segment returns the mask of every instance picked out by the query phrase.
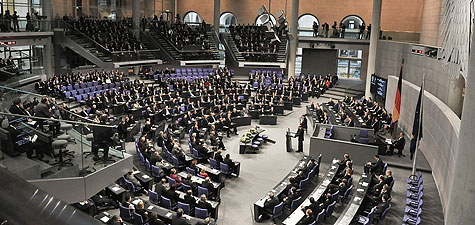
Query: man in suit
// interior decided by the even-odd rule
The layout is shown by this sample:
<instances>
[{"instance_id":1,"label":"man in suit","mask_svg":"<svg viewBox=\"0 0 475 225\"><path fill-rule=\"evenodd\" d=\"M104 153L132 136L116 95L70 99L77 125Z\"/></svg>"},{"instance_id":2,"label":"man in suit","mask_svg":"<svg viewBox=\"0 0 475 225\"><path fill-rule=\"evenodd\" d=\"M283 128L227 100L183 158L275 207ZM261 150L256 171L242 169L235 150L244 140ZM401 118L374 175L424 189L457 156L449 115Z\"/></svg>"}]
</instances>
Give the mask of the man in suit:
<instances>
[{"instance_id":1,"label":"man in suit","mask_svg":"<svg viewBox=\"0 0 475 225\"><path fill-rule=\"evenodd\" d=\"M183 203L189 204L191 212L192 211L193 211L196 202L194 197L193 196L193 192L192 190L188 190L185 196L184 197Z\"/></svg>"},{"instance_id":2,"label":"man in suit","mask_svg":"<svg viewBox=\"0 0 475 225\"><path fill-rule=\"evenodd\" d=\"M182 184L184 184L189 186L193 189L191 190L195 190L196 192L197 188L196 182L195 184L192 180L192 174L188 173L186 178L182 179Z\"/></svg>"},{"instance_id":3,"label":"man in suit","mask_svg":"<svg viewBox=\"0 0 475 225\"><path fill-rule=\"evenodd\" d=\"M370 162L370 161L366 164L364 168L364 172L367 174L370 172L375 174L376 175L381 175L382 171L384 167L384 164L380 158L380 156L379 155L375 155L374 158L375 161L374 162Z\"/></svg>"},{"instance_id":4,"label":"man in suit","mask_svg":"<svg viewBox=\"0 0 475 225\"><path fill-rule=\"evenodd\" d=\"M203 188L206 188L208 191L208 195L210 196L214 196L213 192L213 188L214 188L209 177L206 177L205 179L200 186Z\"/></svg>"},{"instance_id":5,"label":"man in suit","mask_svg":"<svg viewBox=\"0 0 475 225\"><path fill-rule=\"evenodd\" d=\"M403 132L400 132L399 137L392 145L391 144L389 150L390 148L389 154L394 154L394 149L397 149L398 151L398 157L402 157L401 156L405 157L405 155L401 152L403 152L406 141L405 140Z\"/></svg>"},{"instance_id":6,"label":"man in suit","mask_svg":"<svg viewBox=\"0 0 475 225\"><path fill-rule=\"evenodd\" d=\"M160 156L158 151L154 151L152 155L150 157L150 165L152 165L156 166L157 163L162 162L163 159Z\"/></svg>"},{"instance_id":7,"label":"man in suit","mask_svg":"<svg viewBox=\"0 0 475 225\"><path fill-rule=\"evenodd\" d=\"M351 162L351 160L348 154L346 153L344 154L344 158L343 160L339 160L338 165L339 163L339 170L341 170L345 168L347 164L347 162Z\"/></svg>"},{"instance_id":8,"label":"man in suit","mask_svg":"<svg viewBox=\"0 0 475 225\"><path fill-rule=\"evenodd\" d=\"M274 208L280 203L278 198L276 196L275 197L273 192L270 192L267 197L264 203L264 207L262 211L262 215L261 213L258 218L258 222L262 221L262 220L270 218L268 216L268 215L273 213Z\"/></svg>"},{"instance_id":9,"label":"man in suit","mask_svg":"<svg viewBox=\"0 0 475 225\"><path fill-rule=\"evenodd\" d=\"M308 225L312 224L315 220L315 216L312 210L311 209L307 209L305 212L305 216L304 217L298 224L299 225Z\"/></svg>"},{"instance_id":10,"label":"man in suit","mask_svg":"<svg viewBox=\"0 0 475 225\"><path fill-rule=\"evenodd\" d=\"M381 198L381 203L378 204L375 209L373 217L375 219L376 223L377 225L377 223L381 217L382 213L388 208L389 208L389 203L387 202L388 198L386 195L383 195Z\"/></svg>"},{"instance_id":11,"label":"man in suit","mask_svg":"<svg viewBox=\"0 0 475 225\"><path fill-rule=\"evenodd\" d=\"M163 177L160 182L155 185L155 190L154 190L157 194L159 196L163 196L166 191L166 186L165 188L166 181Z\"/></svg>"},{"instance_id":12,"label":"man in suit","mask_svg":"<svg viewBox=\"0 0 475 225\"><path fill-rule=\"evenodd\" d=\"M304 131L301 125L299 125L298 130L297 129L296 135L298 138L298 148L297 152L303 152L303 148L304 136Z\"/></svg>"},{"instance_id":13,"label":"man in suit","mask_svg":"<svg viewBox=\"0 0 475 225\"><path fill-rule=\"evenodd\" d=\"M305 210L311 209L313 213L314 211L315 213L313 214L317 214L321 212L322 210L323 209L319 206L322 204L317 201L312 197L310 197L309 202L310 200L310 205L306 206L302 206L301 209L305 212L307 211Z\"/></svg>"},{"instance_id":14,"label":"man in suit","mask_svg":"<svg viewBox=\"0 0 475 225\"><path fill-rule=\"evenodd\" d=\"M205 194L202 194L200 197L200 199L197 204L196 207L203 209L206 209L210 214L213 209L212 206L208 201L207 203L207 198Z\"/></svg>"},{"instance_id":15,"label":"man in suit","mask_svg":"<svg viewBox=\"0 0 475 225\"><path fill-rule=\"evenodd\" d=\"M172 219L172 223L170 224L175 225L190 225L190 223L187 219L183 217L184 212L183 209L179 208L177 211L176 216Z\"/></svg>"},{"instance_id":16,"label":"man in suit","mask_svg":"<svg viewBox=\"0 0 475 225\"><path fill-rule=\"evenodd\" d=\"M308 128L307 125L308 127L307 123L307 119L305 115L302 115L301 117L300 126L301 126L303 130L307 131Z\"/></svg>"},{"instance_id":17,"label":"man in suit","mask_svg":"<svg viewBox=\"0 0 475 225\"><path fill-rule=\"evenodd\" d=\"M176 191L176 187L175 185L171 185L168 191L164 193L165 197L169 198L171 202L171 205L176 205L179 199L179 195Z\"/></svg>"},{"instance_id":18,"label":"man in suit","mask_svg":"<svg viewBox=\"0 0 475 225\"><path fill-rule=\"evenodd\" d=\"M126 174L125 178L129 181L133 183L135 187L135 189L139 189L142 185L140 183L134 176L135 172L134 169L132 169Z\"/></svg>"}]
</instances>

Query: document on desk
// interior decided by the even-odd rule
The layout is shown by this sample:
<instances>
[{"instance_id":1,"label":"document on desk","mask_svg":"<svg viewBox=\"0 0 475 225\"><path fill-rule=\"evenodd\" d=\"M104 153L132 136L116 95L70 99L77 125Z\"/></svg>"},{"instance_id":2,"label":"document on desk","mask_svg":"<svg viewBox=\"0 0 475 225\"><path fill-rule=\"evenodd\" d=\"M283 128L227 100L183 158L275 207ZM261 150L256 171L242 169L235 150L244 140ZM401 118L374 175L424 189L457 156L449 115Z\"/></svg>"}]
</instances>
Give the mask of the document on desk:
<instances>
[{"instance_id":1,"label":"document on desk","mask_svg":"<svg viewBox=\"0 0 475 225\"><path fill-rule=\"evenodd\" d=\"M145 174L146 175L141 176L145 179L149 179L151 177L149 176Z\"/></svg>"},{"instance_id":2,"label":"document on desk","mask_svg":"<svg viewBox=\"0 0 475 225\"><path fill-rule=\"evenodd\" d=\"M171 218L172 214L171 212L168 212L165 216L169 218Z\"/></svg>"},{"instance_id":3,"label":"document on desk","mask_svg":"<svg viewBox=\"0 0 475 225\"><path fill-rule=\"evenodd\" d=\"M363 187L367 187L369 183L365 182L363 182L362 185Z\"/></svg>"},{"instance_id":4,"label":"document on desk","mask_svg":"<svg viewBox=\"0 0 475 225\"><path fill-rule=\"evenodd\" d=\"M35 134L32 138L31 140L32 142L36 142L36 141L38 137L39 136Z\"/></svg>"},{"instance_id":5,"label":"document on desk","mask_svg":"<svg viewBox=\"0 0 475 225\"><path fill-rule=\"evenodd\" d=\"M146 209L151 210L155 207L152 205L151 205Z\"/></svg>"},{"instance_id":6,"label":"document on desk","mask_svg":"<svg viewBox=\"0 0 475 225\"><path fill-rule=\"evenodd\" d=\"M29 122L26 123L32 126L34 126L36 123L36 121L31 121Z\"/></svg>"},{"instance_id":7,"label":"document on desk","mask_svg":"<svg viewBox=\"0 0 475 225\"><path fill-rule=\"evenodd\" d=\"M105 216L103 216L100 220L105 223L107 223L109 221L109 217Z\"/></svg>"},{"instance_id":8,"label":"document on desk","mask_svg":"<svg viewBox=\"0 0 475 225\"><path fill-rule=\"evenodd\" d=\"M131 202L135 205L136 205L142 200L139 199L137 199Z\"/></svg>"},{"instance_id":9,"label":"document on desk","mask_svg":"<svg viewBox=\"0 0 475 225\"><path fill-rule=\"evenodd\" d=\"M120 190L120 187L116 186L115 186L110 189L115 192L116 192Z\"/></svg>"}]
</instances>

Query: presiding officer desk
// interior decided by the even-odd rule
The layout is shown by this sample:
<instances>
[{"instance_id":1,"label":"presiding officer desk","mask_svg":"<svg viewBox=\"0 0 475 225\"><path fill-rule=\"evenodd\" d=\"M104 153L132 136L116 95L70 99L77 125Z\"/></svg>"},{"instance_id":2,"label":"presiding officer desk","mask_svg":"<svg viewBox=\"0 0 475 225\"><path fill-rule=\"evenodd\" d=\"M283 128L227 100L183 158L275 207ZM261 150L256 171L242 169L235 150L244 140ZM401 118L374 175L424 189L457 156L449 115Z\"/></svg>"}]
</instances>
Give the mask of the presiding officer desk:
<instances>
[{"instance_id":1,"label":"presiding officer desk","mask_svg":"<svg viewBox=\"0 0 475 225\"><path fill-rule=\"evenodd\" d=\"M290 184L290 180L289 182L290 177L297 176L298 174L298 170L302 169L304 165L308 164L311 158L307 156L304 156L295 166L289 173L288 175L283 178L281 182L280 182L269 191L274 193L274 196L279 197L282 195L288 184ZM254 204L254 220L258 222L258 219L259 215L263 214L262 211L264 208L264 204L267 198L268 194L266 194L266 195L262 197L257 201ZM318 167L320 165L314 165Z\"/></svg>"},{"instance_id":2,"label":"presiding officer desk","mask_svg":"<svg viewBox=\"0 0 475 225\"><path fill-rule=\"evenodd\" d=\"M367 174L363 174L358 183L357 190L356 188L356 193L352 199L350 204L347 205L347 206L338 219L335 223L335 225L350 225L354 219L361 207L366 195L372 180L371 175L369 177Z\"/></svg>"},{"instance_id":3,"label":"presiding officer desk","mask_svg":"<svg viewBox=\"0 0 475 225\"><path fill-rule=\"evenodd\" d=\"M339 167L338 162L338 160L334 159L333 159L332 163L324 176L322 181L316 189L303 201L301 205L294 210L291 215L288 216L283 222L283 224L288 225L294 225L298 224L301 219L305 216L305 212L301 209L304 206L308 206L311 204L309 199L312 197L316 200L320 199L325 191L326 191L329 185L333 180Z\"/></svg>"}]
</instances>

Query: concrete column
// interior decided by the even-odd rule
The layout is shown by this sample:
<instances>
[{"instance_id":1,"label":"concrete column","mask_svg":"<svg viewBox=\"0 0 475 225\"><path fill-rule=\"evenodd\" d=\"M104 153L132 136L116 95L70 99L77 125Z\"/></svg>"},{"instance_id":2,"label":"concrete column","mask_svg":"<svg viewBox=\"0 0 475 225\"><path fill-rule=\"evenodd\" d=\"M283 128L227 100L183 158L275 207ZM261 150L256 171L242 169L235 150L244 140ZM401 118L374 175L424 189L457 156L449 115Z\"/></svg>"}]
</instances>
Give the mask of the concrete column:
<instances>
[{"instance_id":1,"label":"concrete column","mask_svg":"<svg viewBox=\"0 0 475 225\"><path fill-rule=\"evenodd\" d=\"M365 96L368 97L372 96L370 92L370 88L371 76L375 72L377 47L379 38L380 28L381 12L382 0L373 0L373 11L372 16L371 31L369 51L368 63L366 79L366 83Z\"/></svg>"},{"instance_id":2,"label":"concrete column","mask_svg":"<svg viewBox=\"0 0 475 225\"><path fill-rule=\"evenodd\" d=\"M292 10L290 27L289 27L291 35L293 36L293 40L290 41L289 49L288 66L288 76L291 77L295 76L296 53L296 52L298 44L298 40L297 36L298 30L298 20L299 0L292 0L292 6L291 10Z\"/></svg>"},{"instance_id":3,"label":"concrete column","mask_svg":"<svg viewBox=\"0 0 475 225\"><path fill-rule=\"evenodd\" d=\"M214 27L216 33L219 33L220 21L220 0L214 0L214 19L213 23Z\"/></svg>"},{"instance_id":4,"label":"concrete column","mask_svg":"<svg viewBox=\"0 0 475 225\"><path fill-rule=\"evenodd\" d=\"M469 59L468 74L465 81L466 85L462 113L457 151L454 152L454 160L451 164L454 168L454 174L451 175L452 179L448 199L448 203L445 212L445 225L460 224L472 224L475 219L475 213L472 212L475 207L475 179L474 173L475 165L473 161L475 158L475 150L474 152L475 140L473 133L475 130L475 117L472 116L475 109L475 54L473 54L475 41L475 36L472 34L472 45L470 49L472 53Z\"/></svg>"},{"instance_id":5,"label":"concrete column","mask_svg":"<svg viewBox=\"0 0 475 225\"><path fill-rule=\"evenodd\" d=\"M43 0L42 3L42 15L47 17L46 20L52 20L53 18L53 14L51 4L51 0Z\"/></svg>"},{"instance_id":6,"label":"concrete column","mask_svg":"<svg viewBox=\"0 0 475 225\"><path fill-rule=\"evenodd\" d=\"M53 74L53 59L54 55L53 50L53 43L52 38L47 38L49 39L48 44L44 45L43 58L43 65L45 73L47 78L51 77Z\"/></svg>"},{"instance_id":7,"label":"concrete column","mask_svg":"<svg viewBox=\"0 0 475 225\"><path fill-rule=\"evenodd\" d=\"M140 32L140 22L141 18L140 7L140 0L133 0L132 7L132 16L134 27L134 33L137 38L139 38Z\"/></svg>"}]
</instances>

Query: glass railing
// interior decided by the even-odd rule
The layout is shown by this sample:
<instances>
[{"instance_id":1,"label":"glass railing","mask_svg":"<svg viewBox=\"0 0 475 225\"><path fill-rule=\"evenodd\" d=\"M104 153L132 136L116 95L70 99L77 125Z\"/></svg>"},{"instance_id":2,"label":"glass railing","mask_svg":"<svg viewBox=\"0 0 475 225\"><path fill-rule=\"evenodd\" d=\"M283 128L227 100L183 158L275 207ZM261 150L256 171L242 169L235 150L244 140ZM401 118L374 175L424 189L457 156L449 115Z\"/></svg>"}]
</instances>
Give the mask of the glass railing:
<instances>
[{"instance_id":1,"label":"glass railing","mask_svg":"<svg viewBox=\"0 0 475 225\"><path fill-rule=\"evenodd\" d=\"M7 25L9 24L10 26L3 26L0 32L51 32L56 25L53 24L56 22L49 20L32 20L20 19L16 21L10 20L12 21L3 20L3 22Z\"/></svg>"},{"instance_id":2,"label":"glass railing","mask_svg":"<svg viewBox=\"0 0 475 225\"><path fill-rule=\"evenodd\" d=\"M1 121L0 134L1 151L0 156L0 164L19 176L26 180L35 180L64 178L83 177L112 165L129 156L125 151L125 144L115 133L118 119L113 117L102 117L103 122L99 123L89 117L81 116L77 110L70 110L69 107L75 107L72 104L51 98L45 103L41 101L48 97L29 92L0 86L0 117Z\"/></svg>"}]
</instances>

